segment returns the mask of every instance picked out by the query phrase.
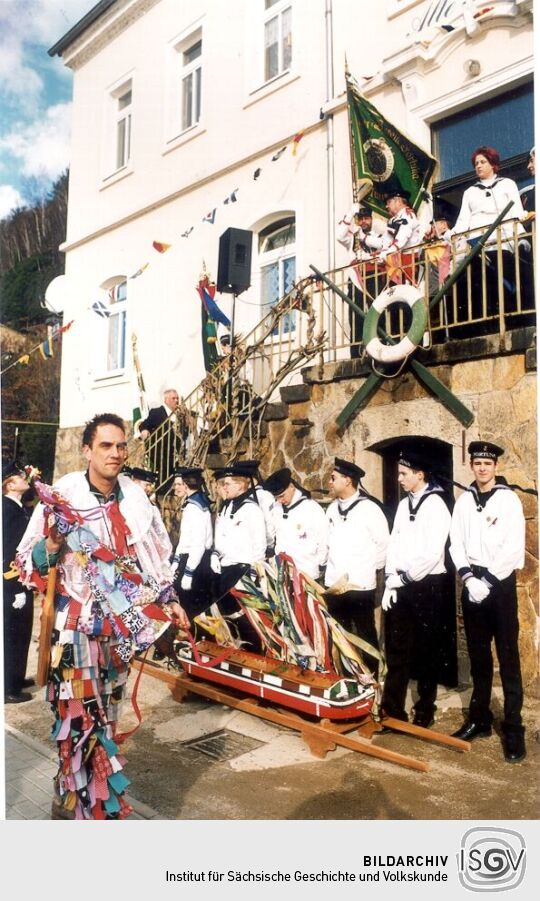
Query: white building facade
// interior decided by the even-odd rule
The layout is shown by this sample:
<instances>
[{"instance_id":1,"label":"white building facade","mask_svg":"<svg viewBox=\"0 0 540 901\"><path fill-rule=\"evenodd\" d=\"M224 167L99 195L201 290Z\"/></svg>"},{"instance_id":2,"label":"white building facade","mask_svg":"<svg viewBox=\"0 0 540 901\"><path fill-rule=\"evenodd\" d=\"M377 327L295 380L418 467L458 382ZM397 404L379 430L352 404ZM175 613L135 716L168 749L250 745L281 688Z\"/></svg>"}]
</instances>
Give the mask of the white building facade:
<instances>
[{"instance_id":1,"label":"white building facade","mask_svg":"<svg viewBox=\"0 0 540 901\"><path fill-rule=\"evenodd\" d=\"M533 0L477 2L470 0L229 0L103 0L49 52L60 54L74 76L73 117L64 299L64 321L75 320L63 343L60 438L98 412L113 411L130 420L136 394L130 336L135 333L150 406L160 403L164 388L175 387L185 397L205 375L201 345L201 303L195 288L204 262L215 279L220 235L231 226L254 233L251 287L236 300L235 329L245 334L312 264L325 271L347 263L347 256L334 239L337 222L353 202L344 73L345 60L366 96L391 120L441 161L435 177L440 193L455 205L472 176L470 154L481 143L498 147L508 174L525 184L527 155L533 143ZM89 309L97 300L105 303L109 317L100 317ZM230 294L215 299L230 314ZM163 254L153 248L153 241L171 245Z\"/></svg>"}]
</instances>

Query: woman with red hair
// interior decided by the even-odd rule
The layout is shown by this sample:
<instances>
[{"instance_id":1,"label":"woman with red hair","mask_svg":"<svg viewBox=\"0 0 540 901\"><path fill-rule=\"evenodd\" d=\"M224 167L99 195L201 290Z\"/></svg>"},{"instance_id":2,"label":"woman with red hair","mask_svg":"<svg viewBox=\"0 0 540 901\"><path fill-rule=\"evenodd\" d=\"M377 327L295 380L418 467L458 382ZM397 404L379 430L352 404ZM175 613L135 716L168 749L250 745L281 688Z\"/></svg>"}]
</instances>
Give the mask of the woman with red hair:
<instances>
[{"instance_id":1,"label":"woman with red hair","mask_svg":"<svg viewBox=\"0 0 540 901\"><path fill-rule=\"evenodd\" d=\"M479 228L478 238L484 229L492 223L510 201L512 205L501 227L501 237L508 238L503 244L503 249L513 251L514 224L511 220L516 219L520 220L525 216L517 184L511 179L499 176L500 158L499 153L493 147L481 146L472 153L472 163L478 180L464 192L460 213L451 234L474 231ZM518 234L523 232L523 227L519 223Z\"/></svg>"},{"instance_id":2,"label":"woman with red hair","mask_svg":"<svg viewBox=\"0 0 540 901\"><path fill-rule=\"evenodd\" d=\"M502 265L502 287L505 314L517 312L516 291L516 263L514 254L518 251L518 239L525 232L521 222L525 215L517 185L512 179L499 176L500 156L495 148L480 145L472 154L472 162L477 179L463 194L460 212L454 227L444 235L449 240L453 234L466 233L467 242L472 247L510 202L511 206L499 228L492 234L481 257L477 257L471 264L471 289L470 307L465 296L468 292L463 283L458 290L458 319L483 320L482 324L478 323L474 330L488 332L495 330L499 309L499 265ZM459 315L461 309L463 316Z\"/></svg>"}]
</instances>

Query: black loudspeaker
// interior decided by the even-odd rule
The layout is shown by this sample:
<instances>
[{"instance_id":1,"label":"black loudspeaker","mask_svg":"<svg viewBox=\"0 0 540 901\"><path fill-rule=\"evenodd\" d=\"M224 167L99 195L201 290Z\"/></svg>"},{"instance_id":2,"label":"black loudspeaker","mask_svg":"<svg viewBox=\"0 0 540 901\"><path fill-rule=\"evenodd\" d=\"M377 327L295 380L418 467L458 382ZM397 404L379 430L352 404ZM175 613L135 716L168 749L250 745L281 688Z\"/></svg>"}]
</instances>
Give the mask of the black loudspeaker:
<instances>
[{"instance_id":1,"label":"black loudspeaker","mask_svg":"<svg viewBox=\"0 0 540 901\"><path fill-rule=\"evenodd\" d=\"M253 233L247 230L233 228L229 228L220 236L217 284L217 291L224 293L233 293L238 295L250 287L252 243Z\"/></svg>"}]
</instances>

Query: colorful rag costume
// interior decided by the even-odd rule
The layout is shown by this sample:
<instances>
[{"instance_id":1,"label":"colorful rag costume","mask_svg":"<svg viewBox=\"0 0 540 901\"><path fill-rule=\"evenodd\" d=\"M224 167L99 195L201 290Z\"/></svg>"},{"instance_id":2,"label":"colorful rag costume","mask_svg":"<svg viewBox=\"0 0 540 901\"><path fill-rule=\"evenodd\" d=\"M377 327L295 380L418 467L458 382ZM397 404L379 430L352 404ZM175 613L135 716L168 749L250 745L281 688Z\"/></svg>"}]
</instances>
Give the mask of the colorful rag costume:
<instances>
[{"instance_id":1,"label":"colorful rag costume","mask_svg":"<svg viewBox=\"0 0 540 901\"><path fill-rule=\"evenodd\" d=\"M132 811L122 796L129 782L122 772L124 762L114 737L129 674L129 663L134 653L149 646L171 622L162 605L175 599L169 562L172 548L167 534L144 493L125 476L120 475L114 493L106 499L90 485L86 473L78 472L63 476L52 489L37 482L36 487L40 500L20 544L16 560L23 584L45 592L48 569L56 561L46 553L45 542L52 513L57 530L66 537L57 561L54 625L47 696L56 719L51 733L58 743L60 766L55 782L58 803L78 819L123 819Z\"/></svg>"}]
</instances>

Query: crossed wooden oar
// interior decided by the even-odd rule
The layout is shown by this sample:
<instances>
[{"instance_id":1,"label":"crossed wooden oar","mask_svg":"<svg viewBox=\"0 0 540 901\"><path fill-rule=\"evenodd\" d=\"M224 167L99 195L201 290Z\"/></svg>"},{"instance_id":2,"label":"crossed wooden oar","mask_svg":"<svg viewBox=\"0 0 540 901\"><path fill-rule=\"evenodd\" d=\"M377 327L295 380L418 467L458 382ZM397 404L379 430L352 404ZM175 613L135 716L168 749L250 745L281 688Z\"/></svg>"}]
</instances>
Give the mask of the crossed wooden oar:
<instances>
[{"instance_id":1,"label":"crossed wooden oar","mask_svg":"<svg viewBox=\"0 0 540 901\"><path fill-rule=\"evenodd\" d=\"M470 426L474 419L474 414L429 370L415 359L410 359L410 365L419 380L445 405L464 427ZM471 262L480 252L493 232L503 220L512 206L510 201L504 209L478 241L469 253L449 276L429 303L429 310L433 309L454 284ZM383 375L372 372L336 418L336 423L340 429L344 429L355 412L365 406L383 380ZM363 322L366 314L345 292L314 266L310 265L318 280L322 281L347 303ZM379 325L378 333L387 343L396 344L396 340L387 334L383 327Z\"/></svg>"}]
</instances>

